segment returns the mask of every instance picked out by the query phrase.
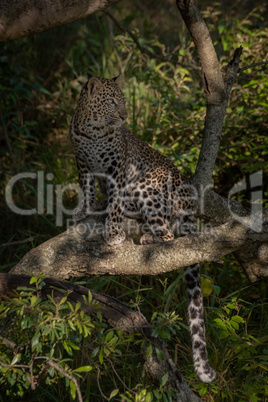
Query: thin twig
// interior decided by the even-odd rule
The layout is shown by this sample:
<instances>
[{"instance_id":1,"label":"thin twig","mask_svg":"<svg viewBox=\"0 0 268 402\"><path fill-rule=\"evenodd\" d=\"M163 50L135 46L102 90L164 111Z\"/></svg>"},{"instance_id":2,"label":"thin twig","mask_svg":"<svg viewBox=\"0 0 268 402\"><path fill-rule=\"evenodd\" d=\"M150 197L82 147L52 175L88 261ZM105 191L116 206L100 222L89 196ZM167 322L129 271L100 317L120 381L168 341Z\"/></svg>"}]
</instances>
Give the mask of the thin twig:
<instances>
[{"instance_id":1,"label":"thin twig","mask_svg":"<svg viewBox=\"0 0 268 402\"><path fill-rule=\"evenodd\" d=\"M268 64L268 61L262 61L264 62L260 62L254 63L242 68L239 68L238 73L239 71L239 73L248 69L259 65L263 65Z\"/></svg>"},{"instance_id":2,"label":"thin twig","mask_svg":"<svg viewBox=\"0 0 268 402\"><path fill-rule=\"evenodd\" d=\"M34 380L33 370L34 360L33 356L31 357L30 372L30 379L31 389L34 390L36 389L36 384Z\"/></svg>"},{"instance_id":3,"label":"thin twig","mask_svg":"<svg viewBox=\"0 0 268 402\"><path fill-rule=\"evenodd\" d=\"M115 368L112 362L109 358L106 357L106 358L111 365L114 372L116 376L122 384L124 387L125 388L130 392L131 392L130 388L128 388L126 384L124 382L120 377L115 369Z\"/></svg>"},{"instance_id":4,"label":"thin twig","mask_svg":"<svg viewBox=\"0 0 268 402\"><path fill-rule=\"evenodd\" d=\"M11 366L10 364L2 363L1 361L1 366L9 368L11 367L14 368L29 369L30 367L31 366L20 364L14 364Z\"/></svg>"},{"instance_id":5,"label":"thin twig","mask_svg":"<svg viewBox=\"0 0 268 402\"><path fill-rule=\"evenodd\" d=\"M83 402L83 400L80 388L78 382L75 377L68 373L60 366L54 362L49 358L45 356L38 356L40 357L35 357L34 360L41 359L46 360L48 365L51 367L52 367L64 376L73 382L76 388L77 392L78 401L81 402Z\"/></svg>"},{"instance_id":6,"label":"thin twig","mask_svg":"<svg viewBox=\"0 0 268 402\"><path fill-rule=\"evenodd\" d=\"M98 387L100 392L102 396L105 400L109 400L109 398L108 398L104 395L100 386L99 377L100 371L98 367L97 381Z\"/></svg>"},{"instance_id":7,"label":"thin twig","mask_svg":"<svg viewBox=\"0 0 268 402\"><path fill-rule=\"evenodd\" d=\"M25 239L20 241L15 241L1 244L0 247L12 246L14 245L21 244L32 241L36 238L34 237L31 236L31 237Z\"/></svg>"}]
</instances>

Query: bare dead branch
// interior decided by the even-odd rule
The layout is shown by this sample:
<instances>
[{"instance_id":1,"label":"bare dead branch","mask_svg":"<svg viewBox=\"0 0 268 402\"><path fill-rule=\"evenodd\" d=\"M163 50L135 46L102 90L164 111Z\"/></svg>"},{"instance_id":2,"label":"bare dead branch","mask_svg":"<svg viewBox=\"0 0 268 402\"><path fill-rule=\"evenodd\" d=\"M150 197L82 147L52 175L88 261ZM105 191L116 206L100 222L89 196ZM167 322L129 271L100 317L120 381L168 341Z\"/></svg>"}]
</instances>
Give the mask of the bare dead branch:
<instances>
[{"instance_id":1,"label":"bare dead branch","mask_svg":"<svg viewBox=\"0 0 268 402\"><path fill-rule=\"evenodd\" d=\"M264 62L253 63L245 67L241 68L240 67L238 71L239 73L251 68L252 68L259 65L264 65L268 64L268 61L262 61Z\"/></svg>"},{"instance_id":2,"label":"bare dead branch","mask_svg":"<svg viewBox=\"0 0 268 402\"><path fill-rule=\"evenodd\" d=\"M233 58L229 63L227 66L224 81L226 96L227 100L228 100L230 93L231 90L236 80L239 69L240 58L242 54L242 46L241 46L235 50Z\"/></svg>"},{"instance_id":3,"label":"bare dead branch","mask_svg":"<svg viewBox=\"0 0 268 402\"><path fill-rule=\"evenodd\" d=\"M22 244L33 241L36 237L31 236L23 240L10 242L6 243L2 243L0 246L0 248L2 247L11 246L15 245Z\"/></svg>"}]
</instances>

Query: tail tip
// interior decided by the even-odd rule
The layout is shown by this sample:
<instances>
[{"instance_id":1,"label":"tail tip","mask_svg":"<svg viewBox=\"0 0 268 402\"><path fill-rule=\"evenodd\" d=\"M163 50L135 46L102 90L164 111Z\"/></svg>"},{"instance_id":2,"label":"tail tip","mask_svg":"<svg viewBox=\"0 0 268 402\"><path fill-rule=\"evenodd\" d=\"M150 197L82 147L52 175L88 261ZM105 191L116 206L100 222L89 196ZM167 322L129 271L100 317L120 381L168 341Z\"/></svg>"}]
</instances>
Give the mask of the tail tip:
<instances>
[{"instance_id":1,"label":"tail tip","mask_svg":"<svg viewBox=\"0 0 268 402\"><path fill-rule=\"evenodd\" d=\"M210 368L201 372L199 371L198 370L197 374L200 380L205 383L209 383L213 381L216 378L217 374L215 370L213 368L209 367Z\"/></svg>"}]
</instances>

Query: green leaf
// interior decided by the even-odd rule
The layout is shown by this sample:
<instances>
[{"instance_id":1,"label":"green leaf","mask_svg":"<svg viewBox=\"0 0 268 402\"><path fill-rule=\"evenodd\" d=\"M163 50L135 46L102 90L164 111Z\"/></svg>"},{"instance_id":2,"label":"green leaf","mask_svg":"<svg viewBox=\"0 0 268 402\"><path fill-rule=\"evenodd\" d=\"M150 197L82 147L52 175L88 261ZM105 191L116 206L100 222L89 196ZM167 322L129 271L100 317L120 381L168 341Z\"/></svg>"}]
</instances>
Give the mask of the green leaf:
<instances>
[{"instance_id":1,"label":"green leaf","mask_svg":"<svg viewBox=\"0 0 268 402\"><path fill-rule=\"evenodd\" d=\"M230 323L234 329L235 328L237 331L239 328L239 324L236 322L232 320L231 319Z\"/></svg>"},{"instance_id":2,"label":"green leaf","mask_svg":"<svg viewBox=\"0 0 268 402\"><path fill-rule=\"evenodd\" d=\"M39 277L34 276L32 278L31 276L30 283L31 284L32 284L36 282L37 282L38 278Z\"/></svg>"},{"instance_id":3,"label":"green leaf","mask_svg":"<svg viewBox=\"0 0 268 402\"><path fill-rule=\"evenodd\" d=\"M168 328L163 326L160 330L159 332L159 336L161 339L168 340L172 337L171 336L170 332Z\"/></svg>"},{"instance_id":4,"label":"green leaf","mask_svg":"<svg viewBox=\"0 0 268 402\"><path fill-rule=\"evenodd\" d=\"M32 339L31 343L32 349L33 352L35 349L39 349L40 347L40 341L39 343L40 336L40 332L38 332L40 331L36 332Z\"/></svg>"},{"instance_id":5,"label":"green leaf","mask_svg":"<svg viewBox=\"0 0 268 402\"><path fill-rule=\"evenodd\" d=\"M76 397L76 391L77 393L76 387L73 382L74 381L70 381L70 390L73 401Z\"/></svg>"},{"instance_id":6,"label":"green leaf","mask_svg":"<svg viewBox=\"0 0 268 402\"><path fill-rule=\"evenodd\" d=\"M76 350L80 350L80 347L71 341L68 341L68 343L72 349Z\"/></svg>"},{"instance_id":7,"label":"green leaf","mask_svg":"<svg viewBox=\"0 0 268 402\"><path fill-rule=\"evenodd\" d=\"M15 355L11 362L11 366L16 364L20 359L21 357L21 353L20 353L16 355Z\"/></svg>"},{"instance_id":8,"label":"green leaf","mask_svg":"<svg viewBox=\"0 0 268 402\"><path fill-rule=\"evenodd\" d=\"M232 317L232 320L237 322L244 323L245 321L243 318L237 315L236 315Z\"/></svg>"},{"instance_id":9,"label":"green leaf","mask_svg":"<svg viewBox=\"0 0 268 402\"><path fill-rule=\"evenodd\" d=\"M72 349L68 344L68 343L64 341L63 344L63 346L66 351L69 355L72 355Z\"/></svg>"},{"instance_id":10,"label":"green leaf","mask_svg":"<svg viewBox=\"0 0 268 402\"><path fill-rule=\"evenodd\" d=\"M217 327L222 328L220 329L226 330L226 323L221 320L220 318L217 318L213 320L215 323L214 325Z\"/></svg>"},{"instance_id":11,"label":"green leaf","mask_svg":"<svg viewBox=\"0 0 268 402\"><path fill-rule=\"evenodd\" d=\"M201 282L202 292L203 296L207 296L211 294L213 291L211 280L208 278L201 277Z\"/></svg>"},{"instance_id":12,"label":"green leaf","mask_svg":"<svg viewBox=\"0 0 268 402\"><path fill-rule=\"evenodd\" d=\"M199 391L199 395L201 396L205 395L207 391L207 387L205 386L203 386Z\"/></svg>"},{"instance_id":13,"label":"green leaf","mask_svg":"<svg viewBox=\"0 0 268 402\"><path fill-rule=\"evenodd\" d=\"M68 323L72 330L75 331L75 327L72 321L70 320L68 320Z\"/></svg>"},{"instance_id":14,"label":"green leaf","mask_svg":"<svg viewBox=\"0 0 268 402\"><path fill-rule=\"evenodd\" d=\"M103 362L103 348L102 346L99 354L99 359L101 365Z\"/></svg>"},{"instance_id":15,"label":"green leaf","mask_svg":"<svg viewBox=\"0 0 268 402\"><path fill-rule=\"evenodd\" d=\"M153 349L152 350L152 346L153 345L149 344L148 348L147 348L145 356L147 357L151 355L152 355Z\"/></svg>"},{"instance_id":16,"label":"green leaf","mask_svg":"<svg viewBox=\"0 0 268 402\"><path fill-rule=\"evenodd\" d=\"M109 399L111 399L118 394L119 390L120 389L114 389L111 393Z\"/></svg>"},{"instance_id":17,"label":"green leaf","mask_svg":"<svg viewBox=\"0 0 268 402\"><path fill-rule=\"evenodd\" d=\"M230 334L226 331L222 331L220 334L220 339L224 339L228 337Z\"/></svg>"},{"instance_id":18,"label":"green leaf","mask_svg":"<svg viewBox=\"0 0 268 402\"><path fill-rule=\"evenodd\" d=\"M88 292L88 303L90 304L92 300L92 294L89 290Z\"/></svg>"},{"instance_id":19,"label":"green leaf","mask_svg":"<svg viewBox=\"0 0 268 402\"><path fill-rule=\"evenodd\" d=\"M161 385L164 386L168 380L168 373L166 373L161 379Z\"/></svg>"},{"instance_id":20,"label":"green leaf","mask_svg":"<svg viewBox=\"0 0 268 402\"><path fill-rule=\"evenodd\" d=\"M109 331L106 336L105 338L105 342L109 342L113 337L114 335L114 331L112 330L113 331Z\"/></svg>"},{"instance_id":21,"label":"green leaf","mask_svg":"<svg viewBox=\"0 0 268 402\"><path fill-rule=\"evenodd\" d=\"M217 295L219 295L221 290L221 287L216 285L211 285L212 288L216 294Z\"/></svg>"},{"instance_id":22,"label":"green leaf","mask_svg":"<svg viewBox=\"0 0 268 402\"><path fill-rule=\"evenodd\" d=\"M160 360L163 360L163 353L159 348L155 347L155 349L157 356Z\"/></svg>"},{"instance_id":23,"label":"green leaf","mask_svg":"<svg viewBox=\"0 0 268 402\"><path fill-rule=\"evenodd\" d=\"M74 372L87 372L91 371L93 367L91 366L82 366L74 370L72 371Z\"/></svg>"},{"instance_id":24,"label":"green leaf","mask_svg":"<svg viewBox=\"0 0 268 402\"><path fill-rule=\"evenodd\" d=\"M27 316L23 317L23 318L21 322L21 329L24 329L28 327L28 318L30 317Z\"/></svg>"},{"instance_id":25,"label":"green leaf","mask_svg":"<svg viewBox=\"0 0 268 402\"><path fill-rule=\"evenodd\" d=\"M67 296L64 297L60 300L59 305L60 306L66 302L67 298Z\"/></svg>"}]
</instances>

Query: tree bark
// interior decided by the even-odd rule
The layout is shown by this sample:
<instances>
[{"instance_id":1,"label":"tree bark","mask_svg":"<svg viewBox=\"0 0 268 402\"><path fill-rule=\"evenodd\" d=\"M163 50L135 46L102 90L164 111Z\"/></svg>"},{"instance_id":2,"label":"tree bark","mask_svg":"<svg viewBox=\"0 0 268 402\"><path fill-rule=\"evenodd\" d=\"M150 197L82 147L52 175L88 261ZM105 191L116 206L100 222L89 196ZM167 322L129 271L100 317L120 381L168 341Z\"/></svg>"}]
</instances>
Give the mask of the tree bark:
<instances>
[{"instance_id":1,"label":"tree bark","mask_svg":"<svg viewBox=\"0 0 268 402\"><path fill-rule=\"evenodd\" d=\"M120 0L33 0L14 0L10 1L0 1L0 41L5 41L44 31L54 27L68 23L91 14L98 11L103 10L119 1Z\"/></svg>"}]
</instances>

